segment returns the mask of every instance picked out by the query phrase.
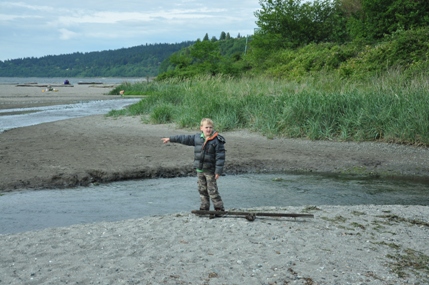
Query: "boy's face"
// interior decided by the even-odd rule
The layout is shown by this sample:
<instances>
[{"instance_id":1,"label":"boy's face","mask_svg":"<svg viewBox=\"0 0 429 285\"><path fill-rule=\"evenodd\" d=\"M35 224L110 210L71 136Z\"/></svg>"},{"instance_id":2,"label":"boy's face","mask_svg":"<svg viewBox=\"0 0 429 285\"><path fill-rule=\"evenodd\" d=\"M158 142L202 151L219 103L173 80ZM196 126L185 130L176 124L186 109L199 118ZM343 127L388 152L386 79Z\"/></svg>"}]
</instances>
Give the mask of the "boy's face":
<instances>
[{"instance_id":1,"label":"boy's face","mask_svg":"<svg viewBox=\"0 0 429 285\"><path fill-rule=\"evenodd\" d=\"M204 122L200 127L200 129L203 133L205 137L207 137L211 135L213 131L213 125L210 124L206 122Z\"/></svg>"}]
</instances>

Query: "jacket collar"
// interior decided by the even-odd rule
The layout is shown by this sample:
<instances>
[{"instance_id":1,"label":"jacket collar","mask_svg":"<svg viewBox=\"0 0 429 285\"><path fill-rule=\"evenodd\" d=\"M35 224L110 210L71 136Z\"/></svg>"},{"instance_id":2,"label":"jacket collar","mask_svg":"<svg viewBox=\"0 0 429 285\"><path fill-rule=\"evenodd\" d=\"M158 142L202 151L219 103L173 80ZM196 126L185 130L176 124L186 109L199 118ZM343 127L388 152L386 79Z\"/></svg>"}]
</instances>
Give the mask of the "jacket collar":
<instances>
[{"instance_id":1,"label":"jacket collar","mask_svg":"<svg viewBox=\"0 0 429 285\"><path fill-rule=\"evenodd\" d=\"M202 147L203 148L204 148L207 142L214 139L218 136L218 132L214 131L210 136L206 137L205 138L204 133L201 133L201 137L205 139L205 141Z\"/></svg>"}]
</instances>

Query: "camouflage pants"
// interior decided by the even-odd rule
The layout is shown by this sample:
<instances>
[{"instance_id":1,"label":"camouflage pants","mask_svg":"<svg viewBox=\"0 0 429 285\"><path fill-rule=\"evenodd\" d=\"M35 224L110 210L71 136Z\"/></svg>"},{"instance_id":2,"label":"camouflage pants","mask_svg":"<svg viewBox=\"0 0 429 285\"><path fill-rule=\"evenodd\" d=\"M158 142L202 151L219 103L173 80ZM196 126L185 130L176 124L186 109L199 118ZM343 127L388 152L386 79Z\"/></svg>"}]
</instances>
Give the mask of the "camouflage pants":
<instances>
[{"instance_id":1,"label":"camouflage pants","mask_svg":"<svg viewBox=\"0 0 429 285\"><path fill-rule=\"evenodd\" d=\"M212 201L215 209L216 210L224 209L223 202L219 194L217 184L214 173L202 172L197 172L198 182L198 190L200 195L201 203L200 210L210 210L210 200Z\"/></svg>"}]
</instances>

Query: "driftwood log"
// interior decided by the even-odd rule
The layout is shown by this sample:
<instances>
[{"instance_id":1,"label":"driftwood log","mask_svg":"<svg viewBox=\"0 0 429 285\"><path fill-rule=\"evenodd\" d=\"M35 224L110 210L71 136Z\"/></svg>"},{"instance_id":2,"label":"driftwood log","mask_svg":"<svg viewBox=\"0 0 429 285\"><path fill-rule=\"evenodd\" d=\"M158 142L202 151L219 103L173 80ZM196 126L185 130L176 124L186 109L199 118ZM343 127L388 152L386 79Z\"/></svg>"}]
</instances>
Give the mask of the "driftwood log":
<instances>
[{"instance_id":1,"label":"driftwood log","mask_svg":"<svg viewBox=\"0 0 429 285\"><path fill-rule=\"evenodd\" d=\"M288 213L279 213L257 212L247 212L225 211L219 211L199 210L195 210L191 213L202 216L207 215L211 218L219 217L232 216L244 216L247 220L251 221L255 220L257 216L274 217L291 217L296 218L300 217L305 218L314 218L314 214L310 214Z\"/></svg>"}]
</instances>

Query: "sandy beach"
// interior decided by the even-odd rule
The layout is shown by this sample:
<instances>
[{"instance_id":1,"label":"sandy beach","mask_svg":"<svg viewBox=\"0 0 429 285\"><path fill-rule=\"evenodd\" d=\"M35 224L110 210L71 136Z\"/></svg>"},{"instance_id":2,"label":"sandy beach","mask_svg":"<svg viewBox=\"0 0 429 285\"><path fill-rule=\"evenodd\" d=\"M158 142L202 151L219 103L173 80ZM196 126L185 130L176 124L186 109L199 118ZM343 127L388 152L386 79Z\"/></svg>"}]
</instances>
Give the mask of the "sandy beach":
<instances>
[{"instance_id":1,"label":"sandy beach","mask_svg":"<svg viewBox=\"0 0 429 285\"><path fill-rule=\"evenodd\" d=\"M429 284L429 248L426 243L429 233L428 206L373 205L367 206L321 206L303 205L299 207L246 209L250 211L260 211L314 214L314 218L258 218L252 222L232 216L210 219L185 212L118 222L87 224L0 236L0 284L283 284ZM174 134L191 134L197 131L176 129L174 125L145 125L138 116L114 118L96 115L9 130L0 134L0 192L59 187L65 188L128 179L142 179L195 175L192 166L192 150L184 146L172 144L162 145L160 138ZM322 173L408 179L429 181L429 152L428 148L378 143L363 143L316 141L285 139L268 139L258 134L242 130L223 133L227 141L227 163L225 167L226 174L277 172L306 173ZM7 109L78 102L84 100L106 100L120 96L105 96L109 89L86 86L59 88L58 92L46 94L36 87L2 86L0 93L0 108Z\"/></svg>"},{"instance_id":2,"label":"sandy beach","mask_svg":"<svg viewBox=\"0 0 429 285\"><path fill-rule=\"evenodd\" d=\"M228 217L211 219L187 213L178 213L174 215L157 216L111 223L100 223L50 229L13 235L0 236L0 284L238 284L393 284L428 284L429 278L427 238L429 234L427 208L420 206L354 206L348 207L324 206L320 207L252 209L273 212L300 212L313 213L315 218L258 218L252 223L243 218Z\"/></svg>"}]
</instances>

